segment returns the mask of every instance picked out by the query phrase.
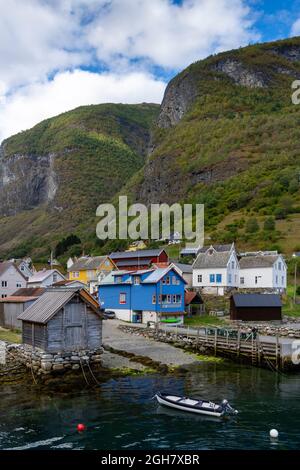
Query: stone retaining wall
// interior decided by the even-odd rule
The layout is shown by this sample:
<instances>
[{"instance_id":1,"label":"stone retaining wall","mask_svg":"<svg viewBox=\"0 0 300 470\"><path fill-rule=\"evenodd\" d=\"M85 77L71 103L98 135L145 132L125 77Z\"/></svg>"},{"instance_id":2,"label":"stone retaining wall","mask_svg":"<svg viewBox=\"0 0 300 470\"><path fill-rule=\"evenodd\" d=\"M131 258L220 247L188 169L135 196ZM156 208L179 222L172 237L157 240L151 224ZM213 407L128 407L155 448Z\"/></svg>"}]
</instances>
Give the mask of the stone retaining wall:
<instances>
[{"instance_id":1,"label":"stone retaining wall","mask_svg":"<svg viewBox=\"0 0 300 470\"><path fill-rule=\"evenodd\" d=\"M37 348L32 348L31 346L5 343L5 364L10 366L19 365L24 365L29 369L33 370L36 375L45 375L50 374L55 371L75 371L81 369L81 365L90 364L100 364L101 362L103 350L102 348L90 351L85 350L51 354Z\"/></svg>"}]
</instances>

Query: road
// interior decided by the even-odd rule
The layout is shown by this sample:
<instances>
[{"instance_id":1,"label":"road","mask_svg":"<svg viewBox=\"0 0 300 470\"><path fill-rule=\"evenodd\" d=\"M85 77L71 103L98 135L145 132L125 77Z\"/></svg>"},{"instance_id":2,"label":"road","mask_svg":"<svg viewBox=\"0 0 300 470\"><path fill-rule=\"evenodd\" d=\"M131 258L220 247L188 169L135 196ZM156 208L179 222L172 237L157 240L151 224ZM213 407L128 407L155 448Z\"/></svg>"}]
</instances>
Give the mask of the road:
<instances>
[{"instance_id":1,"label":"road","mask_svg":"<svg viewBox=\"0 0 300 470\"><path fill-rule=\"evenodd\" d=\"M194 364L201 361L197 361L196 357L181 350L171 345L143 337L126 333L119 329L118 326L121 322L117 320L107 320L103 322L103 341L104 347L108 346L117 351L122 351L147 358L165 365L169 367L176 367Z\"/></svg>"}]
</instances>

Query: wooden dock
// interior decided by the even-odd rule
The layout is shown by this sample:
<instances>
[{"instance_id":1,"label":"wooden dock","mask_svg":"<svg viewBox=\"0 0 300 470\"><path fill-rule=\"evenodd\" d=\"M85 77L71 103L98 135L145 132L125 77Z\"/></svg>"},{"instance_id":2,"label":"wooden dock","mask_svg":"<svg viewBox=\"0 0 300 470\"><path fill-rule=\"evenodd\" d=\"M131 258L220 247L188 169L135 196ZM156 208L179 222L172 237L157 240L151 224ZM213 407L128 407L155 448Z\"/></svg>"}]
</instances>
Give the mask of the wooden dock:
<instances>
[{"instance_id":1,"label":"wooden dock","mask_svg":"<svg viewBox=\"0 0 300 470\"><path fill-rule=\"evenodd\" d=\"M168 327L159 325L158 334L163 334L169 336L176 342L184 341L188 344L190 343L192 349L199 350L204 349L210 352L216 356L220 356L247 362L258 367L268 367L273 370L281 370L285 368L287 362L290 362L283 352L283 346L280 341L280 337L272 338L269 340L260 340L258 335L251 333L244 333L239 330L230 330L215 328L204 328L194 329L186 328Z\"/></svg>"}]
</instances>

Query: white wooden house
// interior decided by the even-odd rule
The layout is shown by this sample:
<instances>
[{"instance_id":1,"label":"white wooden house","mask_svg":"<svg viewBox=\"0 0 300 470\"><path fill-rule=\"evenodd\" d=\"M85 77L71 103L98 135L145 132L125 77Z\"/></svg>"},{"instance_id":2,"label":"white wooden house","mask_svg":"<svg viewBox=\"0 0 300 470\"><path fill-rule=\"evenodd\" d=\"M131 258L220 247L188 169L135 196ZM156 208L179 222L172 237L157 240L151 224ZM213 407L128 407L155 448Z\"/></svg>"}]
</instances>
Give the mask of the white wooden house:
<instances>
[{"instance_id":1,"label":"white wooden house","mask_svg":"<svg viewBox=\"0 0 300 470\"><path fill-rule=\"evenodd\" d=\"M22 273L25 277L29 278L30 277L34 274L34 269L31 258L25 258L21 259L12 259L8 261L15 263L18 268Z\"/></svg>"},{"instance_id":2,"label":"white wooden house","mask_svg":"<svg viewBox=\"0 0 300 470\"><path fill-rule=\"evenodd\" d=\"M239 262L240 267L239 278L239 285L240 289L270 289L274 291L281 292L285 291L287 287L287 266L285 261L281 254L273 255L267 255L259 254L261 255L248 256L242 257Z\"/></svg>"},{"instance_id":3,"label":"white wooden house","mask_svg":"<svg viewBox=\"0 0 300 470\"><path fill-rule=\"evenodd\" d=\"M27 284L27 279L25 275L20 271L16 264L10 261L0 263L0 298L4 299L12 295L17 289L21 288L25 288Z\"/></svg>"},{"instance_id":4,"label":"white wooden house","mask_svg":"<svg viewBox=\"0 0 300 470\"><path fill-rule=\"evenodd\" d=\"M28 279L28 287L48 287L61 281L65 281L67 279L56 269L48 270L44 269L44 270L36 272L33 276Z\"/></svg>"},{"instance_id":5,"label":"white wooden house","mask_svg":"<svg viewBox=\"0 0 300 470\"><path fill-rule=\"evenodd\" d=\"M226 291L239 286L239 264L234 245L219 246L211 246L204 251L199 253L193 265L193 288L202 289L202 291L209 294L224 295Z\"/></svg>"}]
</instances>

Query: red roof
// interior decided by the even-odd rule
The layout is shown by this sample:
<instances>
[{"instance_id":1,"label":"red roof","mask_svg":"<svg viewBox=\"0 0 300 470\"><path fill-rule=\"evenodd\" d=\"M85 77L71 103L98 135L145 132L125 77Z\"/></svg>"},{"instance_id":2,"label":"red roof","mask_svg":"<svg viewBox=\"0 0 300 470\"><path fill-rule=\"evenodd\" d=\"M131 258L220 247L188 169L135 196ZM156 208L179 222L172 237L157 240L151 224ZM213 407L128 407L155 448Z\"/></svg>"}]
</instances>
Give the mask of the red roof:
<instances>
[{"instance_id":1,"label":"red roof","mask_svg":"<svg viewBox=\"0 0 300 470\"><path fill-rule=\"evenodd\" d=\"M201 297L199 293L194 291L187 291L186 289L185 294L185 305L188 305L192 303L194 299L198 297L200 301L201 299Z\"/></svg>"},{"instance_id":2,"label":"red roof","mask_svg":"<svg viewBox=\"0 0 300 470\"><path fill-rule=\"evenodd\" d=\"M24 303L29 301L33 301L38 299L38 297L23 296L9 296L5 298L1 298L0 301L2 303Z\"/></svg>"}]
</instances>

